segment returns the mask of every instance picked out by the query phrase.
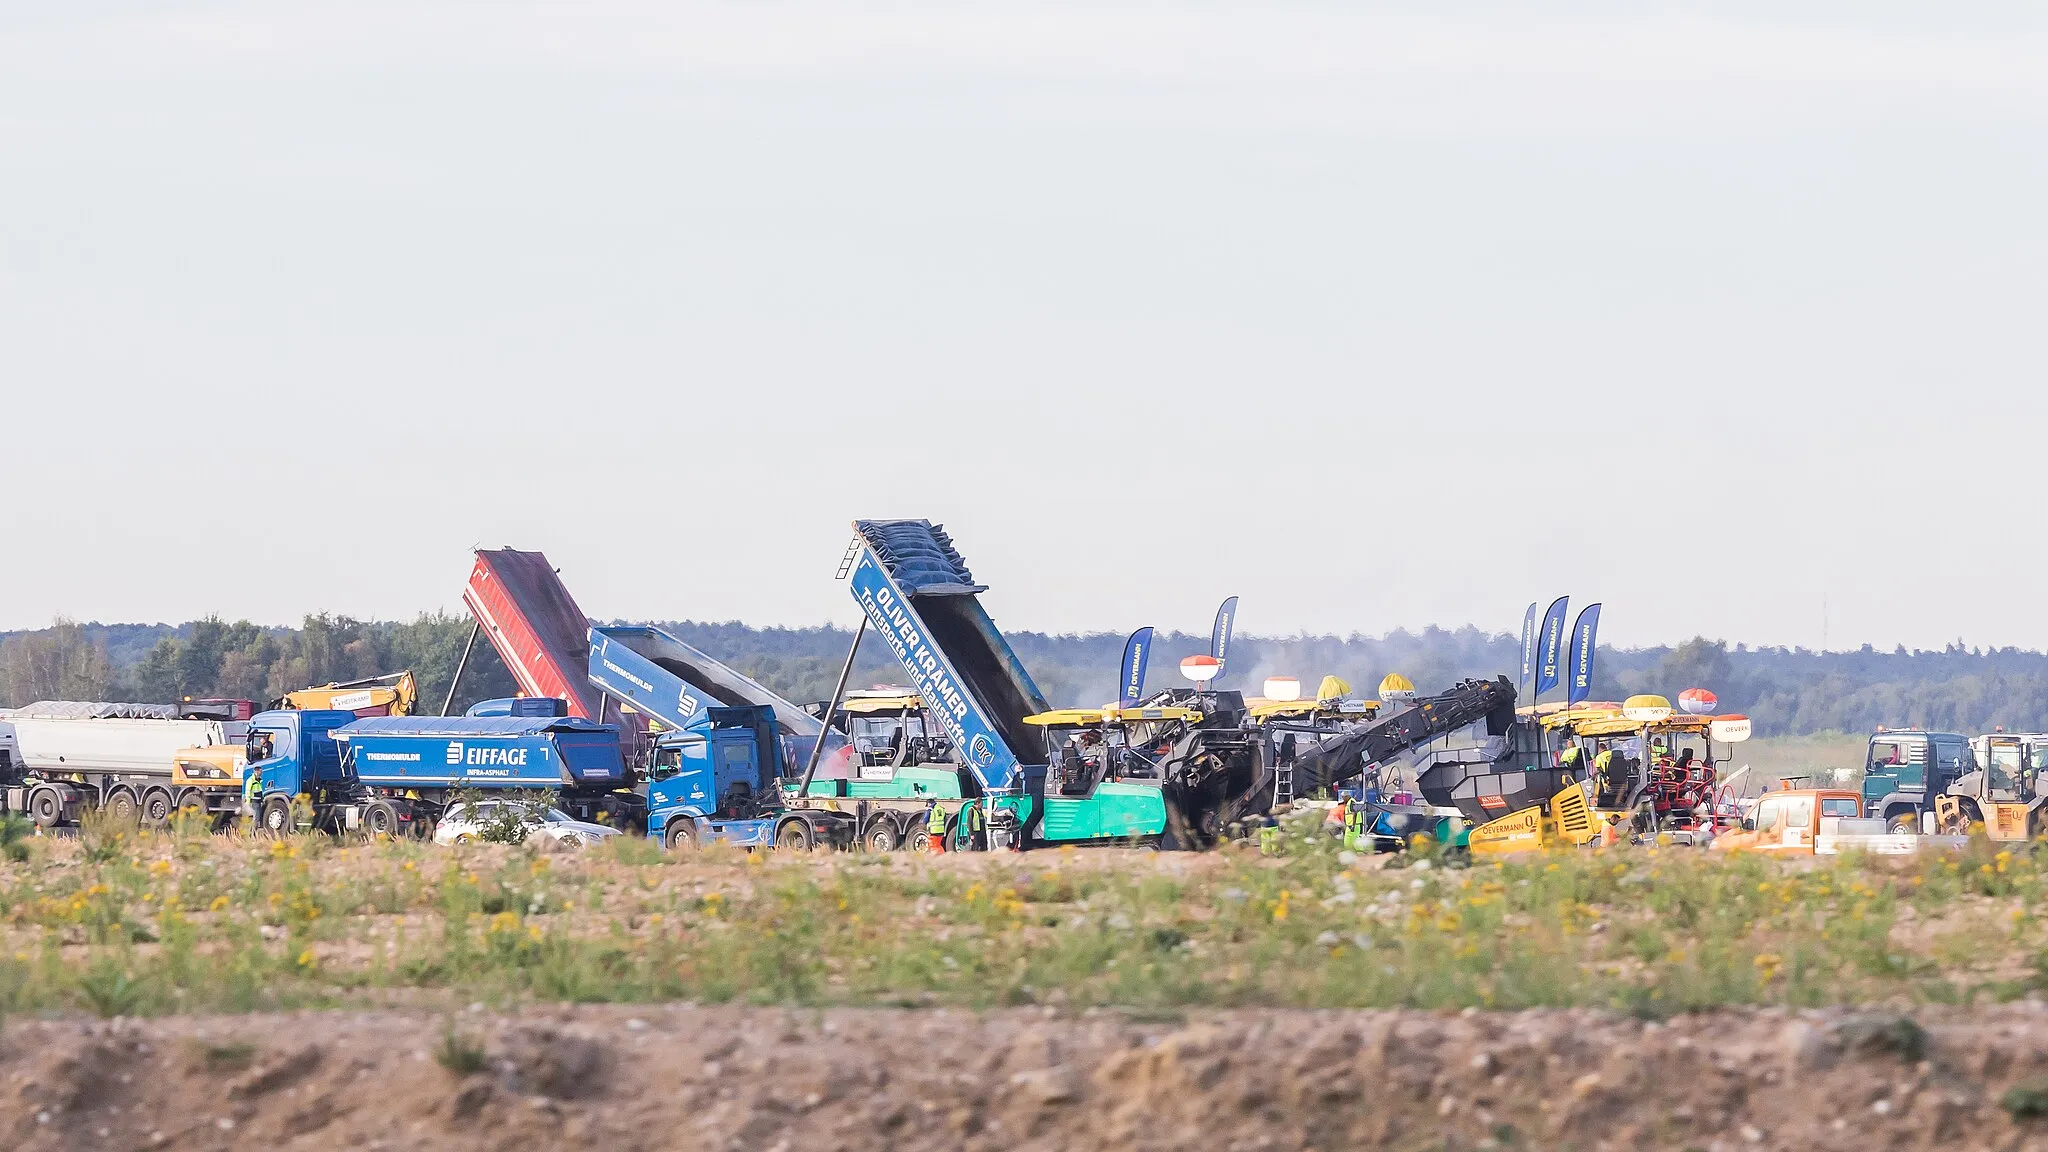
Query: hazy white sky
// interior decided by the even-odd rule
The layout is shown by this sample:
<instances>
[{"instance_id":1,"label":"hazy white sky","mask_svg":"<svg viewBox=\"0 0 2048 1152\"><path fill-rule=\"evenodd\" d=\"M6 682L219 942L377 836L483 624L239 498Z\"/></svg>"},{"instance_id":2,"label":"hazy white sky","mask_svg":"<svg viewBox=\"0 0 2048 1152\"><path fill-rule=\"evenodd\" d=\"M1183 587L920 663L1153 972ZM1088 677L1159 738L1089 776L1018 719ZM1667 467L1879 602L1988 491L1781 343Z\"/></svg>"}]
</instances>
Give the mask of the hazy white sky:
<instances>
[{"instance_id":1,"label":"hazy white sky","mask_svg":"<svg viewBox=\"0 0 2048 1152\"><path fill-rule=\"evenodd\" d=\"M1633 646L1705 635L1786 644L1830 645L2048 644L2048 536L2035 530L2048 359L2048 17L2039 3L1011 3L96 3L0 2L0 390L10 524L0 568L0 627L220 614L281 623L315 609L386 618L457 603L473 544L546 550L593 615L810 623L856 616L833 572L853 516L930 516L950 526L1005 628L1204 628L1217 598L1238 592L1248 632L1359 631L1470 623L1512 632L1530 599L1605 600L1604 638Z\"/></svg>"}]
</instances>

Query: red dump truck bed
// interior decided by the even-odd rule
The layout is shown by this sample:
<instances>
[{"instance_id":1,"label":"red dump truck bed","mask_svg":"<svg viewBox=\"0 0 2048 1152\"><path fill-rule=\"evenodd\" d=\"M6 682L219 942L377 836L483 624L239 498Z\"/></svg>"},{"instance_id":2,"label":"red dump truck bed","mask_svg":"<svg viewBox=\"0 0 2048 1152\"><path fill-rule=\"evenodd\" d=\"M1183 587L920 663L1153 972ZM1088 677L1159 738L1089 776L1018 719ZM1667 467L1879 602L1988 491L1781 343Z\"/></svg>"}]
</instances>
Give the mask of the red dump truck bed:
<instances>
[{"instance_id":1,"label":"red dump truck bed","mask_svg":"<svg viewBox=\"0 0 2048 1152\"><path fill-rule=\"evenodd\" d=\"M526 695L565 699L570 715L598 720L598 695L586 676L589 621L542 553L504 549L479 551L463 600Z\"/></svg>"}]
</instances>

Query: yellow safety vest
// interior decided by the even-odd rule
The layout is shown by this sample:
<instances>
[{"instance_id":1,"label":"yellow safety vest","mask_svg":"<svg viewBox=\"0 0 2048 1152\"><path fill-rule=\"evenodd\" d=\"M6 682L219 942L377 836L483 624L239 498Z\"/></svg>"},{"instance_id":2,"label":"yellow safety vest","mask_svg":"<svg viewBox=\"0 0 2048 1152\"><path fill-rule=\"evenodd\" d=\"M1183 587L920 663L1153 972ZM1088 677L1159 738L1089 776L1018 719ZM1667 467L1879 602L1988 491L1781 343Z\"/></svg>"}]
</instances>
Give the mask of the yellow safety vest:
<instances>
[{"instance_id":1,"label":"yellow safety vest","mask_svg":"<svg viewBox=\"0 0 2048 1152\"><path fill-rule=\"evenodd\" d=\"M946 818L944 810L935 805L931 809L927 824L927 831L934 835L942 835L944 831Z\"/></svg>"}]
</instances>

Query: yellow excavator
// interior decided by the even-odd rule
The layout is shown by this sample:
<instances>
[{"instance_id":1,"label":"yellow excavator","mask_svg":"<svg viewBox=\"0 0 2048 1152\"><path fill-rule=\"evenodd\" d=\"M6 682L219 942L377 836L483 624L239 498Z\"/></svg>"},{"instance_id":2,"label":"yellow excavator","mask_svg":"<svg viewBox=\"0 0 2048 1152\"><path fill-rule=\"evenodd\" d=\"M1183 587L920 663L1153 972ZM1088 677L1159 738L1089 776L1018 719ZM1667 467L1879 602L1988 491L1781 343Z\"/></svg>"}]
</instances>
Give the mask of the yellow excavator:
<instances>
[{"instance_id":1,"label":"yellow excavator","mask_svg":"<svg viewBox=\"0 0 2048 1152\"><path fill-rule=\"evenodd\" d=\"M403 716L412 714L417 702L417 687L414 674L410 669L401 672L343 682L336 682L291 692L268 706L272 709L353 711L358 717L377 716Z\"/></svg>"}]
</instances>

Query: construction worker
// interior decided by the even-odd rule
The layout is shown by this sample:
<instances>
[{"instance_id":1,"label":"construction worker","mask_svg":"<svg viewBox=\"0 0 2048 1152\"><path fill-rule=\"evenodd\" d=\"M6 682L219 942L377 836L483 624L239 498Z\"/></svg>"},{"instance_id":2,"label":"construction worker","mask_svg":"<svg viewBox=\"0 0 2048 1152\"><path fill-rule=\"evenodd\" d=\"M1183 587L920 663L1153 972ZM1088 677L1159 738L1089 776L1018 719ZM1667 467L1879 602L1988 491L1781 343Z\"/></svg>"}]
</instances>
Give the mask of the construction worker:
<instances>
[{"instance_id":1,"label":"construction worker","mask_svg":"<svg viewBox=\"0 0 2048 1152\"><path fill-rule=\"evenodd\" d=\"M1596 784L1596 795L1603 800L1614 792L1614 753L1612 748L1604 747L1595 756L1592 763L1593 778Z\"/></svg>"},{"instance_id":2,"label":"construction worker","mask_svg":"<svg viewBox=\"0 0 2048 1152\"><path fill-rule=\"evenodd\" d=\"M1584 770L1585 758L1584 749L1575 743L1568 743L1561 752L1558 763L1559 767L1567 772L1578 773Z\"/></svg>"},{"instance_id":3,"label":"construction worker","mask_svg":"<svg viewBox=\"0 0 2048 1152\"><path fill-rule=\"evenodd\" d=\"M1346 805L1343 842L1346 849L1359 851L1365 836L1365 814L1363 804L1352 802Z\"/></svg>"},{"instance_id":4,"label":"construction worker","mask_svg":"<svg viewBox=\"0 0 2048 1152\"><path fill-rule=\"evenodd\" d=\"M934 799L928 803L926 818L926 829L929 835L930 851L935 854L943 854L946 850L945 840L946 826L946 815Z\"/></svg>"},{"instance_id":5,"label":"construction worker","mask_svg":"<svg viewBox=\"0 0 2048 1152\"><path fill-rule=\"evenodd\" d=\"M245 818L254 819L256 815L256 799L261 789L261 773L251 768L245 769L242 790L242 814Z\"/></svg>"},{"instance_id":6,"label":"construction worker","mask_svg":"<svg viewBox=\"0 0 2048 1152\"><path fill-rule=\"evenodd\" d=\"M985 851L987 847L985 819L980 802L971 802L961 809L962 824L966 833L967 849L975 851Z\"/></svg>"}]
</instances>

